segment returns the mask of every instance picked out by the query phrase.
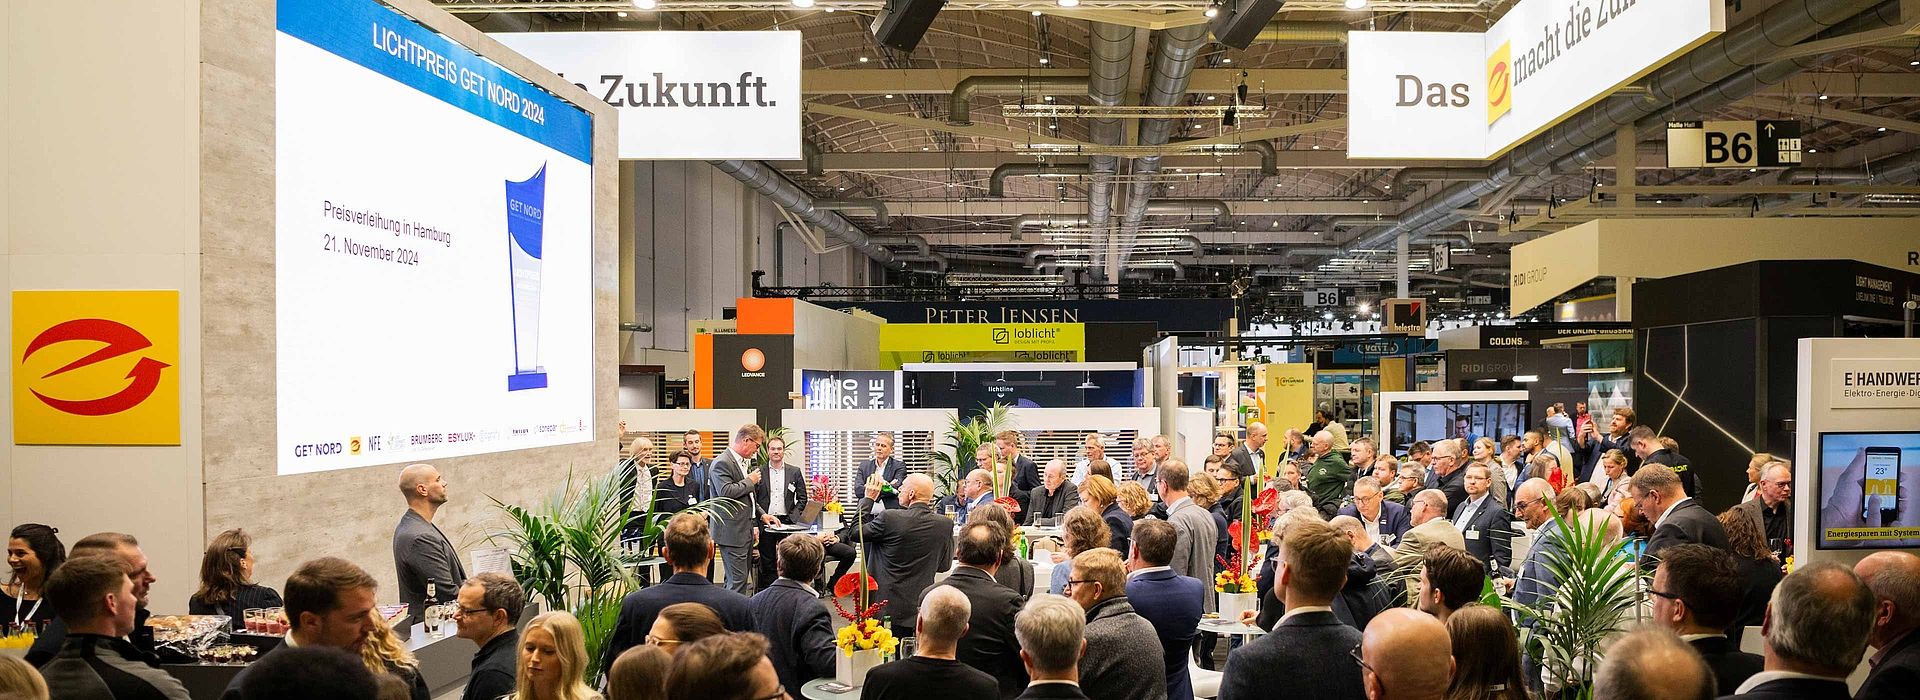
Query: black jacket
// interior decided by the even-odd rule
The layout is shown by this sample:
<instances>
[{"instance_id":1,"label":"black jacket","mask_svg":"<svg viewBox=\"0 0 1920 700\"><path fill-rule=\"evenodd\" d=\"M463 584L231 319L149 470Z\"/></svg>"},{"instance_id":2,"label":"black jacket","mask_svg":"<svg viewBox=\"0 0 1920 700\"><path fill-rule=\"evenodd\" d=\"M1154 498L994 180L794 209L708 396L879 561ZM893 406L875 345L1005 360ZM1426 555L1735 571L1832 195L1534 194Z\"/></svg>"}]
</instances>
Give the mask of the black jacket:
<instances>
[{"instance_id":1,"label":"black jacket","mask_svg":"<svg viewBox=\"0 0 1920 700\"><path fill-rule=\"evenodd\" d=\"M1641 560L1643 569L1651 570L1650 563L1656 560L1659 552L1669 546L1685 543L1696 543L1708 545L1723 550L1730 550L1730 545L1724 528L1713 514L1696 500L1689 499L1676 506L1650 538ZM1659 519L1660 514L1649 514L1652 519Z\"/></svg>"},{"instance_id":2,"label":"black jacket","mask_svg":"<svg viewBox=\"0 0 1920 700\"><path fill-rule=\"evenodd\" d=\"M51 660L61 651L66 635L66 623L57 617L41 631L25 656L25 660L32 666L41 667ZM128 639L136 650L145 655L153 655L156 645L153 629L146 624L151 612L143 607L135 610L135 627Z\"/></svg>"},{"instance_id":3,"label":"black jacket","mask_svg":"<svg viewBox=\"0 0 1920 700\"><path fill-rule=\"evenodd\" d=\"M1764 660L1761 656L1740 651L1735 642L1726 637L1708 637L1694 640L1690 643L1700 654L1717 681L1720 692L1730 694L1753 675L1763 670Z\"/></svg>"},{"instance_id":4,"label":"black jacket","mask_svg":"<svg viewBox=\"0 0 1920 700\"><path fill-rule=\"evenodd\" d=\"M1697 473L1691 466L1689 459L1673 450L1662 449L1651 454L1643 461L1641 465L1659 464L1669 466L1679 476L1685 495L1695 498L1699 497L1699 479Z\"/></svg>"},{"instance_id":5,"label":"black jacket","mask_svg":"<svg viewBox=\"0 0 1920 700\"><path fill-rule=\"evenodd\" d=\"M1366 697L1359 665L1345 650L1352 650L1361 640L1361 632L1343 623L1330 612L1310 612L1296 615L1279 623L1271 633L1253 640L1230 653L1220 681L1218 700L1249 700L1277 697L1288 688L1313 689L1311 697L1321 700L1361 700Z\"/></svg>"},{"instance_id":6,"label":"black jacket","mask_svg":"<svg viewBox=\"0 0 1920 700\"><path fill-rule=\"evenodd\" d=\"M607 645L606 657L601 660L603 669L609 669L613 660L628 649L643 643L661 609L676 603L687 602L703 603L717 613L728 631L753 631L753 619L748 598L715 584L704 576L690 572L678 572L659 584L628 594L622 601L619 615Z\"/></svg>"},{"instance_id":7,"label":"black jacket","mask_svg":"<svg viewBox=\"0 0 1920 700\"><path fill-rule=\"evenodd\" d=\"M864 493L864 485L871 474L878 470L881 474L882 479L893 486L897 491L903 484L908 473L905 465L896 457L889 457L883 469L871 458L861 462L858 466L855 480L851 483L856 495ZM881 502L886 509L899 508L897 493L882 493Z\"/></svg>"},{"instance_id":8,"label":"black jacket","mask_svg":"<svg viewBox=\"0 0 1920 700\"><path fill-rule=\"evenodd\" d=\"M518 635L516 631L509 629L490 640L476 652L462 700L496 700L515 691L517 669Z\"/></svg>"},{"instance_id":9,"label":"black jacket","mask_svg":"<svg viewBox=\"0 0 1920 700\"><path fill-rule=\"evenodd\" d=\"M1023 454L1015 457L1012 466L1012 481L1009 494L1020 504L1028 503L1031 492L1041 487L1043 483L1038 465ZM1015 514L1015 518L1022 523L1027 523L1030 513L1024 509L1021 513Z\"/></svg>"},{"instance_id":10,"label":"black jacket","mask_svg":"<svg viewBox=\"0 0 1920 700\"><path fill-rule=\"evenodd\" d=\"M1458 518L1464 514L1465 504L1452 513L1452 521L1461 529L1468 553L1479 559L1484 564L1494 564L1503 569L1512 566L1511 538L1513 534L1511 525L1512 517L1489 493L1471 522L1463 522Z\"/></svg>"},{"instance_id":11,"label":"black jacket","mask_svg":"<svg viewBox=\"0 0 1920 700\"><path fill-rule=\"evenodd\" d=\"M1071 685L1063 683L1044 683L1025 688L1022 693L1018 696L1018 700L1088 700L1088 697L1078 685Z\"/></svg>"},{"instance_id":12,"label":"black jacket","mask_svg":"<svg viewBox=\"0 0 1920 700\"><path fill-rule=\"evenodd\" d=\"M879 590L877 598L887 600L886 612L895 627L910 628L916 619L918 602L925 590L933 585L936 573L951 568L953 557L953 520L934 512L926 502L907 507L886 510L857 528L851 528L849 539L872 545L879 558L874 575ZM867 512L873 502L863 499L859 505L861 512Z\"/></svg>"},{"instance_id":13,"label":"black jacket","mask_svg":"<svg viewBox=\"0 0 1920 700\"><path fill-rule=\"evenodd\" d=\"M1879 663L1871 669L1854 700L1891 700L1913 697L1916 692L1920 692L1920 632L1909 632L1900 640L1890 645L1889 650Z\"/></svg>"},{"instance_id":14,"label":"black jacket","mask_svg":"<svg viewBox=\"0 0 1920 700\"><path fill-rule=\"evenodd\" d=\"M782 684L794 698L802 697L803 686L811 680L833 675L836 671L834 630L826 609L816 596L791 579L779 578L750 600L754 631L766 637L770 644L769 657Z\"/></svg>"},{"instance_id":15,"label":"black jacket","mask_svg":"<svg viewBox=\"0 0 1920 700\"><path fill-rule=\"evenodd\" d=\"M155 659L123 639L90 634L67 635L58 655L40 669L52 697L67 700L186 700L190 697L180 681L159 668Z\"/></svg>"},{"instance_id":16,"label":"black jacket","mask_svg":"<svg viewBox=\"0 0 1920 700\"><path fill-rule=\"evenodd\" d=\"M799 514L808 501L808 488L803 471L795 465L785 464L782 469L784 478L776 480L769 472L754 488L753 496L758 507L758 512L766 513L771 511L770 489L777 481L781 482L781 494L785 501L786 516L782 520L790 525L794 522L793 518Z\"/></svg>"},{"instance_id":17,"label":"black jacket","mask_svg":"<svg viewBox=\"0 0 1920 700\"><path fill-rule=\"evenodd\" d=\"M1731 689L1721 689L1726 693L1722 698L1738 698L1750 700L1850 700L1846 682L1839 680L1803 679L1802 678L1776 680L1762 684L1743 694L1734 695Z\"/></svg>"},{"instance_id":18,"label":"black jacket","mask_svg":"<svg viewBox=\"0 0 1920 700\"><path fill-rule=\"evenodd\" d=\"M953 587L966 595L972 605L969 629L958 643L955 656L958 660L995 678L1002 698L1014 698L1027 686L1028 677L1019 655L1019 645L1014 634L1014 617L1024 606L1025 599L997 582L982 570L966 566L956 567L943 584Z\"/></svg>"},{"instance_id":19,"label":"black jacket","mask_svg":"<svg viewBox=\"0 0 1920 700\"><path fill-rule=\"evenodd\" d=\"M282 597L270 587L258 584L245 584L235 591L232 597L220 605L205 604L195 597L190 596L187 613L195 615L226 615L232 620L236 629L243 628L245 609L280 607L284 605Z\"/></svg>"}]
</instances>

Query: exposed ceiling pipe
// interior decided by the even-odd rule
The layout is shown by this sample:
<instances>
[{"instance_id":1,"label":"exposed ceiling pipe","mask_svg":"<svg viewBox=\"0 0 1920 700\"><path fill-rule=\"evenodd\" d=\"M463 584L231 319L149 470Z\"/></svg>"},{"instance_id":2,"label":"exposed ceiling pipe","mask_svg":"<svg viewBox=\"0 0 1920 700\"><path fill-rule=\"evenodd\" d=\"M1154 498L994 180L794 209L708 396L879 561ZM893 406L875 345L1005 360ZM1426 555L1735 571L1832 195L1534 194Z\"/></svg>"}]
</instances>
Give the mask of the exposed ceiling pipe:
<instances>
[{"instance_id":1,"label":"exposed ceiling pipe","mask_svg":"<svg viewBox=\"0 0 1920 700\"><path fill-rule=\"evenodd\" d=\"M1199 258L1204 252L1204 243L1196 236L1160 237L1156 236L1151 239L1151 247L1157 250L1154 255L1171 255L1182 254ZM1091 245L1069 244L1050 244L1032 247L1026 254L1025 258L1029 267L1038 266L1038 259L1044 257L1053 257L1064 251L1083 251ZM1161 250L1178 246L1185 251ZM1143 243L1150 239L1142 238Z\"/></svg>"},{"instance_id":2,"label":"exposed ceiling pipe","mask_svg":"<svg viewBox=\"0 0 1920 700\"><path fill-rule=\"evenodd\" d=\"M1145 201L1144 215L1159 216L1185 216L1192 217L1198 214L1212 214L1216 227L1231 228L1233 224L1231 220L1232 212L1229 206L1224 200L1210 199L1154 199Z\"/></svg>"},{"instance_id":3,"label":"exposed ceiling pipe","mask_svg":"<svg viewBox=\"0 0 1920 700\"><path fill-rule=\"evenodd\" d=\"M1494 289L1506 289L1509 285L1498 283L1476 281L1472 279L1476 274L1469 274L1460 278L1450 277L1427 273L1409 273L1409 278L1414 279L1445 282L1466 286Z\"/></svg>"},{"instance_id":4,"label":"exposed ceiling pipe","mask_svg":"<svg viewBox=\"0 0 1920 700\"><path fill-rule=\"evenodd\" d=\"M995 197L1005 197L1005 182L1009 177L1051 175L1092 175L1092 164L1087 164L1006 163L997 167L992 171L989 180L989 195Z\"/></svg>"},{"instance_id":5,"label":"exposed ceiling pipe","mask_svg":"<svg viewBox=\"0 0 1920 700\"><path fill-rule=\"evenodd\" d=\"M830 211L871 211L874 218L876 227L884 229L890 227L890 218L886 204L882 200L870 198L841 198L837 199L816 199L813 203L815 208Z\"/></svg>"},{"instance_id":6,"label":"exposed ceiling pipe","mask_svg":"<svg viewBox=\"0 0 1920 700\"><path fill-rule=\"evenodd\" d=\"M950 96L948 123L955 125L969 125L972 99L980 91L1013 92L1039 94L1068 94L1068 91L1087 87L1090 78L1082 76L1055 76L1049 75L1027 76L983 76L978 75L965 78L958 83Z\"/></svg>"},{"instance_id":7,"label":"exposed ceiling pipe","mask_svg":"<svg viewBox=\"0 0 1920 700\"><path fill-rule=\"evenodd\" d=\"M715 167L732 176L806 222L851 245L875 261L898 269L904 267L904 263L896 261L892 253L884 247L871 241L868 235L839 214L817 208L812 197L775 170L758 161L736 160L708 161Z\"/></svg>"},{"instance_id":8,"label":"exposed ceiling pipe","mask_svg":"<svg viewBox=\"0 0 1920 700\"><path fill-rule=\"evenodd\" d=\"M1386 191L1396 193L1402 193L1410 191L1414 182L1441 182L1448 183L1475 182L1487 179L1492 175L1488 168L1444 168L1420 167L1418 168L1404 168L1397 172Z\"/></svg>"},{"instance_id":9,"label":"exposed ceiling pipe","mask_svg":"<svg viewBox=\"0 0 1920 700\"><path fill-rule=\"evenodd\" d=\"M1259 154L1261 158L1260 172L1262 176L1274 176L1278 174L1277 153L1270 141L1262 140L1255 140L1239 144L1240 150L1249 151ZM1199 140L1195 138L1174 138L1171 143Z\"/></svg>"},{"instance_id":10,"label":"exposed ceiling pipe","mask_svg":"<svg viewBox=\"0 0 1920 700\"><path fill-rule=\"evenodd\" d=\"M1353 248L1379 247L1402 235L1444 228L1459 220L1455 212L1528 176L1544 172L1569 172L1613 153L1613 137L1619 127L1649 119L1642 133L1658 128L1666 114L1701 114L1806 69L1800 61L1780 61L1749 69L1744 62L1826 32L1836 35L1897 24L1900 0L1790 0L1774 5L1759 16L1714 39L1653 73L1646 81L1647 99L1619 99L1600 102L1516 149L1489 167L1486 180L1458 184L1431 195L1402 213L1390 226L1355 240Z\"/></svg>"},{"instance_id":11,"label":"exposed ceiling pipe","mask_svg":"<svg viewBox=\"0 0 1920 700\"><path fill-rule=\"evenodd\" d=\"M1025 229L1030 226L1087 226L1091 217L1079 217L1068 215L1055 215L1035 214L1018 216L1012 222L1012 232L1010 237L1015 240L1021 240Z\"/></svg>"},{"instance_id":12,"label":"exposed ceiling pipe","mask_svg":"<svg viewBox=\"0 0 1920 700\"><path fill-rule=\"evenodd\" d=\"M1790 185L1848 183L1866 182L1873 179L1873 173L1865 169L1799 168L1795 168L1782 172L1777 182Z\"/></svg>"},{"instance_id":13,"label":"exposed ceiling pipe","mask_svg":"<svg viewBox=\"0 0 1920 700\"><path fill-rule=\"evenodd\" d=\"M1208 28L1203 23L1161 31L1151 65L1152 74L1142 102L1147 107L1166 107L1181 104L1185 99L1193 69L1207 43ZM1160 156L1146 156L1133 160L1133 174L1137 179L1129 186L1126 209L1117 233L1110 237L1106 267L1114 272L1124 269L1132 239L1137 235L1155 186L1147 177L1159 171ZM1144 146L1159 146L1167 144L1171 138L1172 120L1163 118L1140 121L1138 143Z\"/></svg>"},{"instance_id":14,"label":"exposed ceiling pipe","mask_svg":"<svg viewBox=\"0 0 1920 700\"><path fill-rule=\"evenodd\" d=\"M909 262L931 263L934 272L945 273L949 270L949 259L942 253L930 253L923 255L916 254L899 256L898 259Z\"/></svg>"},{"instance_id":15,"label":"exposed ceiling pipe","mask_svg":"<svg viewBox=\"0 0 1920 700\"><path fill-rule=\"evenodd\" d=\"M1093 21L1091 28L1091 70L1087 93L1095 106L1108 107L1119 106L1124 102L1136 39L1136 30L1132 27ZM1114 191L1112 179L1118 169L1119 157L1112 155L1093 155L1089 164L1092 175L1088 188L1088 220L1094 222L1095 232L1110 234ZM1120 119L1109 117L1095 118L1090 126L1090 140L1100 145L1119 145L1125 137L1125 127ZM1103 264L1092 266L1092 276L1096 279L1105 279L1105 257L1095 256Z\"/></svg>"},{"instance_id":16,"label":"exposed ceiling pipe","mask_svg":"<svg viewBox=\"0 0 1920 700\"><path fill-rule=\"evenodd\" d=\"M1030 268L1037 267L1039 258L1044 257L1050 257L1063 248L1062 246L1052 245L1040 245L1028 249L1024 257L1025 266Z\"/></svg>"},{"instance_id":17,"label":"exposed ceiling pipe","mask_svg":"<svg viewBox=\"0 0 1920 700\"><path fill-rule=\"evenodd\" d=\"M1256 35L1255 42L1291 44L1346 44L1350 27L1344 23L1337 22L1276 21L1270 23Z\"/></svg>"},{"instance_id":18,"label":"exposed ceiling pipe","mask_svg":"<svg viewBox=\"0 0 1920 700\"><path fill-rule=\"evenodd\" d=\"M917 235L873 235L869 239L877 244L885 246L910 246L914 248L914 255L924 257L932 254L930 246L925 238Z\"/></svg>"}]
</instances>

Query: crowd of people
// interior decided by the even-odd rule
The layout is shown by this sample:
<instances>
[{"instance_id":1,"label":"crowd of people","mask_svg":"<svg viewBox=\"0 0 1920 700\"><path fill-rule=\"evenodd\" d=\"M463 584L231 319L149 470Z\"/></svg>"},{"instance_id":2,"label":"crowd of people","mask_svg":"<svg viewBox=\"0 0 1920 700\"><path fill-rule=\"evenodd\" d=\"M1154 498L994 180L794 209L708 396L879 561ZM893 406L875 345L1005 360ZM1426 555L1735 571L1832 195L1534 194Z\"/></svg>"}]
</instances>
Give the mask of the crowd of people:
<instances>
[{"instance_id":1,"label":"crowd of people","mask_svg":"<svg viewBox=\"0 0 1920 700\"><path fill-rule=\"evenodd\" d=\"M871 669L860 697L881 700L963 698L1192 699L1197 674L1217 673L1219 699L1268 698L1295 688L1315 698L1538 699L1566 691L1522 638L1535 619L1487 603L1490 585L1520 606L1542 606L1560 585L1548 560L1569 545L1572 527L1599 533L1611 553L1650 575L1642 594L1646 624L1608 639L1593 671L1595 698L1911 698L1920 666L1920 556L1880 551L1849 567L1825 562L1782 571L1792 520L1792 464L1756 454L1746 500L1715 516L1691 497L1699 482L1675 445L1617 409L1603 434L1582 407L1525 435L1411 443L1404 456L1343 430L1290 431L1270 462L1265 425L1249 425L1244 441L1220 434L1199 469L1175 458L1164 435L1137 441L1131 475L1105 459L1105 435L1088 434L1082 461L1037 464L1023 455L1019 433L996 435L947 499L937 498L933 478L904 468L884 434L858 469L856 516L840 531L769 533L794 522L809 497L803 471L784 461L784 444L752 424L735 430L716 459L683 448L655 476L654 510L668 515L659 542L671 576L625 596L601 656L590 658L584 625L566 610L525 617L530 595L507 573L469 574L435 521L449 484L430 464L404 467L398 485L407 506L394 530L395 594L419 621L426 605L451 602L458 635L475 646L463 700L777 700L836 673L836 630L820 582L830 559L845 568L864 557L893 635L913 639L912 653ZM29 523L12 529L1 614L40 634L25 658L0 655L0 698L187 698L184 685L159 667L147 611L154 574L134 535L96 532L66 548L54 527ZM230 529L208 543L188 610L237 618L248 608L283 607L289 624L286 640L238 673L222 700L349 698L428 700L428 685L397 628L375 610L382 584L355 562L324 556L301 563L278 591L255 580L251 537ZM1251 545L1261 551L1254 581L1258 605L1239 619L1260 633L1230 637L1223 667L1213 671L1221 641L1199 629L1220 604L1214 581ZM1047 581L1015 549L1023 526L1058 522L1064 539ZM1851 695L1845 681L1871 649L1864 686ZM1758 627L1765 654L1740 651L1746 627ZM717 496L744 507L679 512ZM1242 530L1266 541L1235 542Z\"/></svg>"}]
</instances>

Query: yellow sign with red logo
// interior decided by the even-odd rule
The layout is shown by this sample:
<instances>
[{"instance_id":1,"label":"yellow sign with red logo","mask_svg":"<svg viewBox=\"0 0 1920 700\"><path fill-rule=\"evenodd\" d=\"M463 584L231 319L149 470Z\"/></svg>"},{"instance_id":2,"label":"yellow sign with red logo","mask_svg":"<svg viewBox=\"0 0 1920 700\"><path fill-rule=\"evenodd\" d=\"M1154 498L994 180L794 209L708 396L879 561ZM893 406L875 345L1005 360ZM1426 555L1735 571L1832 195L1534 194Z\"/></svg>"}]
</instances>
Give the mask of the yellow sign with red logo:
<instances>
[{"instance_id":1,"label":"yellow sign with red logo","mask_svg":"<svg viewBox=\"0 0 1920 700\"><path fill-rule=\"evenodd\" d=\"M12 346L14 443L25 445L180 445L179 292L174 290L95 291L91 290L33 290L12 292Z\"/></svg>"},{"instance_id":2,"label":"yellow sign with red logo","mask_svg":"<svg viewBox=\"0 0 1920 700\"><path fill-rule=\"evenodd\" d=\"M1513 106L1513 82L1511 58L1511 40L1502 44L1488 59L1488 71L1487 102L1489 111L1487 123L1491 125L1510 112Z\"/></svg>"}]
</instances>

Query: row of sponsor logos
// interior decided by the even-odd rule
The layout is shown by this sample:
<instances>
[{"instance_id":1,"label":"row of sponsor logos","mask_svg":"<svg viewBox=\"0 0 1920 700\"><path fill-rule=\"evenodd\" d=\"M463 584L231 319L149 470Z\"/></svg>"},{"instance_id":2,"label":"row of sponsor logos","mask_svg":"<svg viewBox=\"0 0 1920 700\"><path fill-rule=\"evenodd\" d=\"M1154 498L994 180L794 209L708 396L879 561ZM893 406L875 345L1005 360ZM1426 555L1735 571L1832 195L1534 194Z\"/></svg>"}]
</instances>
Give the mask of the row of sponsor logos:
<instances>
[{"instance_id":1,"label":"row of sponsor logos","mask_svg":"<svg viewBox=\"0 0 1920 700\"><path fill-rule=\"evenodd\" d=\"M582 432L589 429L583 418L571 424L561 423L493 430L433 432L428 433L351 436L343 440L304 442L294 445L292 449L294 458L346 455L355 456L371 453L383 454L432 451L444 445L502 443L530 440L542 435Z\"/></svg>"}]
</instances>

